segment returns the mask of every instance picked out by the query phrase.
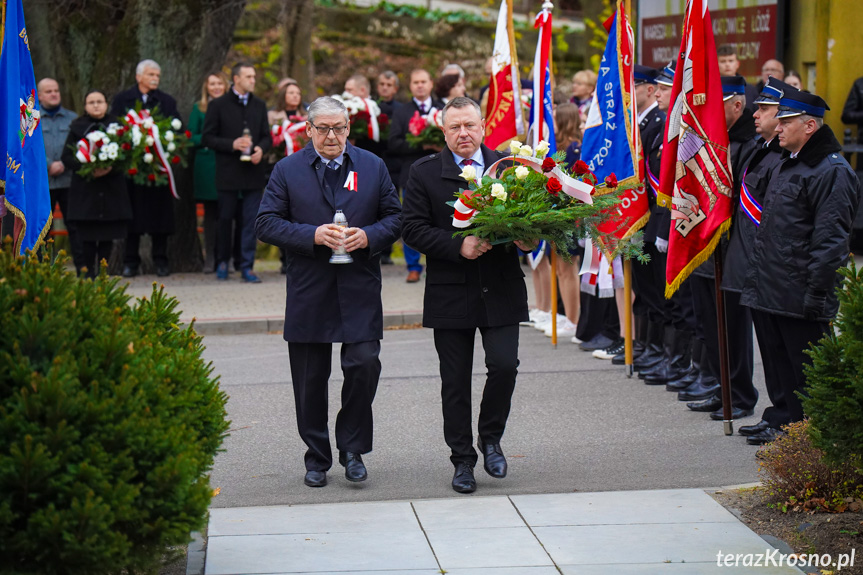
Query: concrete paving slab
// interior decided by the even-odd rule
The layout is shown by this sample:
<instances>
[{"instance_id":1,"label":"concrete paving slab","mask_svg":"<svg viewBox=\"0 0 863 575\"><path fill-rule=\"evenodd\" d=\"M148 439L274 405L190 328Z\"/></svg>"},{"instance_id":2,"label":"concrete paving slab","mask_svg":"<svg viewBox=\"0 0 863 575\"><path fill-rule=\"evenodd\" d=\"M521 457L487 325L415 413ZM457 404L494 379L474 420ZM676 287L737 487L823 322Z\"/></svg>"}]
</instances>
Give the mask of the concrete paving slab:
<instances>
[{"instance_id":1,"label":"concrete paving slab","mask_svg":"<svg viewBox=\"0 0 863 575\"><path fill-rule=\"evenodd\" d=\"M381 537L370 537L368 533L337 533L209 537L207 554L206 575L266 574L307 572L312 573L330 573L346 571L373 571L423 569L436 571L438 564L425 538L419 529L400 532L390 532Z\"/></svg>"},{"instance_id":2,"label":"concrete paving slab","mask_svg":"<svg viewBox=\"0 0 863 575\"><path fill-rule=\"evenodd\" d=\"M472 529L448 529L426 530L426 535L443 570L459 568L526 567L553 565L552 560L527 526L519 527Z\"/></svg>"},{"instance_id":3,"label":"concrete paving slab","mask_svg":"<svg viewBox=\"0 0 863 575\"><path fill-rule=\"evenodd\" d=\"M422 528L426 530L435 530L456 527L478 529L506 527L521 527L526 526L508 497L476 497L467 499L445 499L418 501L413 501L413 506Z\"/></svg>"},{"instance_id":4,"label":"concrete paving slab","mask_svg":"<svg viewBox=\"0 0 863 575\"><path fill-rule=\"evenodd\" d=\"M679 489L677 490L635 491L618 492L615 497L607 493L591 493L512 496L512 501L529 526L613 524L639 524L713 522L737 522L736 518L701 489Z\"/></svg>"},{"instance_id":5,"label":"concrete paving slab","mask_svg":"<svg viewBox=\"0 0 863 575\"><path fill-rule=\"evenodd\" d=\"M409 502L367 502L348 504L326 504L307 506L278 506L210 509L209 537L220 536L291 534L352 533L367 532L370 525L374 525L375 534L415 530L419 528L416 515Z\"/></svg>"},{"instance_id":6,"label":"concrete paving slab","mask_svg":"<svg viewBox=\"0 0 863 575\"><path fill-rule=\"evenodd\" d=\"M518 567L506 568L496 567L490 568L446 569L446 575L560 575L559 571L556 567L550 566L544 566L542 567Z\"/></svg>"},{"instance_id":7,"label":"concrete paving slab","mask_svg":"<svg viewBox=\"0 0 863 575\"><path fill-rule=\"evenodd\" d=\"M564 575L608 575L612 573L616 575L757 575L798 575L802 572L792 567L732 567L718 566L715 561L711 563L671 563L624 565L559 565L560 573Z\"/></svg>"},{"instance_id":8,"label":"concrete paving slab","mask_svg":"<svg viewBox=\"0 0 863 575\"><path fill-rule=\"evenodd\" d=\"M537 527L532 529L552 558L558 565L592 564L681 563L716 562L717 552L730 553L763 553L769 546L757 535L741 523L676 523L661 525L652 524Z\"/></svg>"}]
</instances>

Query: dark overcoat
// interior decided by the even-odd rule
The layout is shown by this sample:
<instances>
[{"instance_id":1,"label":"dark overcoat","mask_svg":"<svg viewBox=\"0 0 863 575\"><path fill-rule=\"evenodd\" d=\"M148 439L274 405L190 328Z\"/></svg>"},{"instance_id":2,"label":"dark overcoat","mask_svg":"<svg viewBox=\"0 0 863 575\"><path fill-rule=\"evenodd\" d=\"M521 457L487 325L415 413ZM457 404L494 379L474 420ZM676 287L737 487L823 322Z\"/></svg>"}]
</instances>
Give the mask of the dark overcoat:
<instances>
[{"instance_id":1,"label":"dark overcoat","mask_svg":"<svg viewBox=\"0 0 863 575\"><path fill-rule=\"evenodd\" d=\"M764 201L761 222L757 232L740 304L765 312L796 318L804 318L824 322L831 321L838 311L838 301L835 291L841 280L838 271L848 260L851 227L860 199L860 183L855 173L841 154L841 146L828 126L824 125L814 133L794 158L785 150L782 160L771 173ZM826 300L817 317L806 317L804 304L807 296Z\"/></svg>"},{"instance_id":2,"label":"dark overcoat","mask_svg":"<svg viewBox=\"0 0 863 575\"><path fill-rule=\"evenodd\" d=\"M284 339L290 342L359 342L379 340L383 337L381 290L380 251L398 238L401 231L401 207L396 190L381 159L348 143L345 150L344 173L357 173L358 192L338 187L332 196L326 193L323 180L325 167L310 142L303 150L279 161L275 167L261 202L256 221L256 232L259 240L286 249L287 285ZM351 252L354 262L349 264L329 264L332 249L314 243L315 230L321 225L331 223L337 208L343 211L350 227L361 227L368 237L369 247Z\"/></svg>"},{"instance_id":3,"label":"dark overcoat","mask_svg":"<svg viewBox=\"0 0 863 575\"><path fill-rule=\"evenodd\" d=\"M517 252L512 244L500 244L474 260L465 259L459 254L463 239L452 235L458 230L452 225L454 208L446 203L454 200L459 190L466 188L466 181L460 177L461 171L449 149L436 153L419 160L412 166L404 196L404 217L403 236L406 243L426 255L427 271L422 325L429 328L458 329L516 324L528 318L527 292ZM486 168L505 155L482 145L482 153Z\"/></svg>"},{"instance_id":4,"label":"dark overcoat","mask_svg":"<svg viewBox=\"0 0 863 575\"><path fill-rule=\"evenodd\" d=\"M394 110L388 138L388 153L401 161L401 168L399 182L395 182L402 188L406 188L410 165L427 155L429 151L411 145L406 138L409 128L410 120L419 109L414 99L412 98ZM432 97L432 107L442 111L444 103Z\"/></svg>"},{"instance_id":5,"label":"dark overcoat","mask_svg":"<svg viewBox=\"0 0 863 575\"><path fill-rule=\"evenodd\" d=\"M149 186L136 184L130 177L127 181L127 186L134 216L129 228L130 233L171 234L175 232L174 207L174 199L168 186ZM157 109L162 116L181 119L174 98L161 90L149 91L146 104L142 100L142 95L137 85L117 94L112 101L110 113L120 118L124 117L128 111L140 104L142 109L153 110Z\"/></svg>"}]
</instances>

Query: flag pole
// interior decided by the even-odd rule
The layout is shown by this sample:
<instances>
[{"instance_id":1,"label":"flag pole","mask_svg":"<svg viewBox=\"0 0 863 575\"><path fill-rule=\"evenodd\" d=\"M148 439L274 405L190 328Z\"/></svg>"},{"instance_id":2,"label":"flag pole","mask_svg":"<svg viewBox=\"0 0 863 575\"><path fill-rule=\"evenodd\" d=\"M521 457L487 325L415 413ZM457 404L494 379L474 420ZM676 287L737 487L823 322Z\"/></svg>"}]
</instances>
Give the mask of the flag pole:
<instances>
[{"instance_id":1,"label":"flag pole","mask_svg":"<svg viewBox=\"0 0 863 575\"><path fill-rule=\"evenodd\" d=\"M725 435L733 435L733 426L731 398L727 330L724 295L720 287L722 282L722 246L718 245L714 252L715 288L719 349L721 394L724 430Z\"/></svg>"},{"instance_id":2,"label":"flag pole","mask_svg":"<svg viewBox=\"0 0 863 575\"><path fill-rule=\"evenodd\" d=\"M633 358L632 307L631 303L632 299L632 263L630 258L624 258L623 264L624 282L625 328L625 371L628 378L632 377L634 372L633 367Z\"/></svg>"},{"instance_id":3,"label":"flag pole","mask_svg":"<svg viewBox=\"0 0 863 575\"><path fill-rule=\"evenodd\" d=\"M557 305L558 301L557 292L557 283L556 266L557 256L555 247L553 245L550 254L551 280L550 282L551 288L551 316L552 344L555 349L557 346Z\"/></svg>"}]
</instances>

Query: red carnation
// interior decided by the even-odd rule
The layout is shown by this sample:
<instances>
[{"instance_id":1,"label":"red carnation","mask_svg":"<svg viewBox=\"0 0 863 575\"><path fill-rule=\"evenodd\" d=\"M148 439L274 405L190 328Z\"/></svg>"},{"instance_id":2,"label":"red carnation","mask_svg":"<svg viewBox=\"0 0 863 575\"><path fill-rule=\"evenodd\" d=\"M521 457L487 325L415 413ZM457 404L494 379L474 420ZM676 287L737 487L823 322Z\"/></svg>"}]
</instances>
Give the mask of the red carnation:
<instances>
[{"instance_id":1,"label":"red carnation","mask_svg":"<svg viewBox=\"0 0 863 575\"><path fill-rule=\"evenodd\" d=\"M99 148L103 147L104 143L104 141L103 140L99 140L95 142L98 149Z\"/></svg>"},{"instance_id":2,"label":"red carnation","mask_svg":"<svg viewBox=\"0 0 863 575\"><path fill-rule=\"evenodd\" d=\"M186 138L191 138L192 136L191 132L188 130L187 129L184 133Z\"/></svg>"},{"instance_id":3,"label":"red carnation","mask_svg":"<svg viewBox=\"0 0 863 575\"><path fill-rule=\"evenodd\" d=\"M125 132L125 128L121 127L117 128L116 134L118 137L123 135Z\"/></svg>"},{"instance_id":4,"label":"red carnation","mask_svg":"<svg viewBox=\"0 0 863 575\"><path fill-rule=\"evenodd\" d=\"M583 160L578 160L574 167L574 172L578 175L582 175L590 173L589 167Z\"/></svg>"},{"instance_id":5,"label":"red carnation","mask_svg":"<svg viewBox=\"0 0 863 575\"><path fill-rule=\"evenodd\" d=\"M180 160L179 156L175 156L171 158L171 162L174 164L179 164L181 160Z\"/></svg>"},{"instance_id":6,"label":"red carnation","mask_svg":"<svg viewBox=\"0 0 863 575\"><path fill-rule=\"evenodd\" d=\"M557 196L562 190L562 186L559 180L554 177L550 177L546 184L546 190L553 195Z\"/></svg>"},{"instance_id":7,"label":"red carnation","mask_svg":"<svg viewBox=\"0 0 863 575\"><path fill-rule=\"evenodd\" d=\"M613 173L606 177L605 182L606 186L610 189L615 189L618 185L618 181L614 173Z\"/></svg>"},{"instance_id":8,"label":"red carnation","mask_svg":"<svg viewBox=\"0 0 863 575\"><path fill-rule=\"evenodd\" d=\"M419 136L422 132L427 126L427 121L423 117L422 118L417 110L412 117L409 122L409 132L415 136Z\"/></svg>"},{"instance_id":9,"label":"red carnation","mask_svg":"<svg viewBox=\"0 0 863 575\"><path fill-rule=\"evenodd\" d=\"M149 181L153 182L157 179L156 178L155 174L149 174L147 177Z\"/></svg>"},{"instance_id":10,"label":"red carnation","mask_svg":"<svg viewBox=\"0 0 863 575\"><path fill-rule=\"evenodd\" d=\"M130 175L134 176L135 175L139 172L138 171L136 168L130 168L127 173Z\"/></svg>"},{"instance_id":11,"label":"red carnation","mask_svg":"<svg viewBox=\"0 0 863 575\"><path fill-rule=\"evenodd\" d=\"M542 167L543 172L549 172L553 170L557 165L557 163L551 157L547 157L543 160Z\"/></svg>"},{"instance_id":12,"label":"red carnation","mask_svg":"<svg viewBox=\"0 0 863 575\"><path fill-rule=\"evenodd\" d=\"M132 147L130 146L132 145L127 142L124 142L121 146L123 150L129 151Z\"/></svg>"}]
</instances>

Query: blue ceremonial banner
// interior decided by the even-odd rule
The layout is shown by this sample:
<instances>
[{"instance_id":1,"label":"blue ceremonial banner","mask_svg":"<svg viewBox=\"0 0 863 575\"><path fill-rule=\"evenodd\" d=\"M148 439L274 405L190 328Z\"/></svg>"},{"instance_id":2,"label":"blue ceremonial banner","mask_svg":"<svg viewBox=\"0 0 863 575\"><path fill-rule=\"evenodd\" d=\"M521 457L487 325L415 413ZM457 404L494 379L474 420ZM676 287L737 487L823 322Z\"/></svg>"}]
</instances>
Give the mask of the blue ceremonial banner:
<instances>
[{"instance_id":1,"label":"blue ceremonial banner","mask_svg":"<svg viewBox=\"0 0 863 575\"><path fill-rule=\"evenodd\" d=\"M5 168L0 181L0 197L4 197L6 207L16 217L15 232L15 244L16 254L35 248L43 239L51 226L51 209L46 158L42 132L40 125L40 115L28 36L24 21L22 0L0 0L5 19L2 23L3 36L0 51L0 155L5 156Z\"/></svg>"}]
</instances>

